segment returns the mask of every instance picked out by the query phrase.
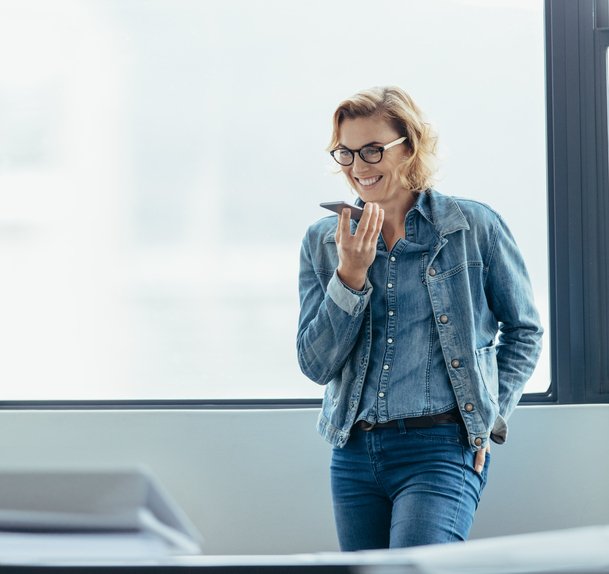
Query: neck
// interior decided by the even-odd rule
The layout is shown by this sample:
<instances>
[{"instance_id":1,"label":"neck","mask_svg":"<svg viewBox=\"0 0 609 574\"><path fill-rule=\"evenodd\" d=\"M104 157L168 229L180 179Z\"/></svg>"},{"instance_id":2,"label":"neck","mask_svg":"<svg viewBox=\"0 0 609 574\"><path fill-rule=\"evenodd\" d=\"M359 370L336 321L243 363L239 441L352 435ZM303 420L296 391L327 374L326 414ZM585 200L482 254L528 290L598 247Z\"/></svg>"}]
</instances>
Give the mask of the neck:
<instances>
[{"instance_id":1,"label":"neck","mask_svg":"<svg viewBox=\"0 0 609 574\"><path fill-rule=\"evenodd\" d=\"M416 202L417 195L411 192L406 196L408 200L397 205L381 205L385 212L382 230L383 238L388 249L391 250L397 241L401 238L405 238L405 231L404 224L406 215Z\"/></svg>"},{"instance_id":2,"label":"neck","mask_svg":"<svg viewBox=\"0 0 609 574\"><path fill-rule=\"evenodd\" d=\"M402 200L402 202L390 204L379 204L384 210L384 217L383 230L385 226L396 229L403 228L404 222L406 215L414 205L417 199L417 195L413 192L408 192Z\"/></svg>"}]
</instances>

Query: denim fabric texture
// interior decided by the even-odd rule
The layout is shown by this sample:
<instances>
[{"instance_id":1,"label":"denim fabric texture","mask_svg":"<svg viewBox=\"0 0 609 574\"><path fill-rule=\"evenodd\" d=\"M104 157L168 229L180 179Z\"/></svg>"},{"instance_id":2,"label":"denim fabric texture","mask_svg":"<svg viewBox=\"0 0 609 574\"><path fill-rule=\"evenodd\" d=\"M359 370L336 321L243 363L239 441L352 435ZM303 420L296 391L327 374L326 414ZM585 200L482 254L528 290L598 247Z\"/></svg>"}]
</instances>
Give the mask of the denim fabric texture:
<instances>
[{"instance_id":1,"label":"denim fabric texture","mask_svg":"<svg viewBox=\"0 0 609 574\"><path fill-rule=\"evenodd\" d=\"M487 480L490 457L488 453L481 474L474 472L474 454L469 447L461 425L455 423L420 429L392 428L376 428L370 432L355 430L344 448L334 448L332 453L331 472L334 513L340 548L344 551L387 548L399 548L428 544L453 542L467 539L481 494Z\"/></svg>"},{"instance_id":2,"label":"denim fabric texture","mask_svg":"<svg viewBox=\"0 0 609 574\"><path fill-rule=\"evenodd\" d=\"M389 252L382 236L378 237L376 258L368 271L368 277L373 287L369 304L372 328L372 344L370 358L356 420L365 420L371 423L447 412L456 406L456 399L450 383L426 286L424 261L436 239L429 209L429 194L420 194L405 220L405 237L398 240ZM413 352L412 342L416 340L419 353Z\"/></svg>"},{"instance_id":3,"label":"denim fabric texture","mask_svg":"<svg viewBox=\"0 0 609 574\"><path fill-rule=\"evenodd\" d=\"M435 319L442 353L456 402L466 427L469 446L473 452L487 446L489 438L501 444L507 437L507 419L515 407L539 357L543 332L534 303L532 289L523 259L507 226L499 214L480 202L446 196L434 190L427 190L427 202L435 238L428 253L422 255L422 281L426 287L432 314ZM298 360L303 373L318 384L327 385L317 427L320 434L334 446L345 447L357 414L369 363L372 343L372 327L369 303L373 286L369 280L361 293L348 289L337 276L338 257L335 238L338 216L329 216L318 221L307 230L301 249L299 289L301 307L297 338ZM411 353L418 355L424 354L426 343L414 340ZM357 224L352 220L352 233Z\"/></svg>"}]
</instances>

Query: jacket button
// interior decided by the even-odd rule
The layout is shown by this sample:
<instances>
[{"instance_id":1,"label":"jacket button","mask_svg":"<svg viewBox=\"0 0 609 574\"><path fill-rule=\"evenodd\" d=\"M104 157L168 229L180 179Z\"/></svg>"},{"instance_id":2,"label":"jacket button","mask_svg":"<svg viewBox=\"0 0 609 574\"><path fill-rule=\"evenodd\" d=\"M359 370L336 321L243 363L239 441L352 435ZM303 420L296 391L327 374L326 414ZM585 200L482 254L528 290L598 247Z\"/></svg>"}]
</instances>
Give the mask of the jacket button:
<instances>
[{"instance_id":1,"label":"jacket button","mask_svg":"<svg viewBox=\"0 0 609 574\"><path fill-rule=\"evenodd\" d=\"M459 367L461 363L460 362L458 359L453 359L451 362L451 366L456 369L457 368Z\"/></svg>"},{"instance_id":2,"label":"jacket button","mask_svg":"<svg viewBox=\"0 0 609 574\"><path fill-rule=\"evenodd\" d=\"M482 439L479 437L478 437L474 440L474 444L477 446L481 446L482 442Z\"/></svg>"},{"instance_id":3,"label":"jacket button","mask_svg":"<svg viewBox=\"0 0 609 574\"><path fill-rule=\"evenodd\" d=\"M449 320L447 315L446 314L442 314L439 318L439 319L442 324L444 324L448 323Z\"/></svg>"},{"instance_id":4,"label":"jacket button","mask_svg":"<svg viewBox=\"0 0 609 574\"><path fill-rule=\"evenodd\" d=\"M434 268L430 268L428 271L428 274L433 277L434 276L436 275L436 270Z\"/></svg>"},{"instance_id":5,"label":"jacket button","mask_svg":"<svg viewBox=\"0 0 609 574\"><path fill-rule=\"evenodd\" d=\"M464 407L466 412L472 412L474 409L474 405L471 403L466 403Z\"/></svg>"}]
</instances>

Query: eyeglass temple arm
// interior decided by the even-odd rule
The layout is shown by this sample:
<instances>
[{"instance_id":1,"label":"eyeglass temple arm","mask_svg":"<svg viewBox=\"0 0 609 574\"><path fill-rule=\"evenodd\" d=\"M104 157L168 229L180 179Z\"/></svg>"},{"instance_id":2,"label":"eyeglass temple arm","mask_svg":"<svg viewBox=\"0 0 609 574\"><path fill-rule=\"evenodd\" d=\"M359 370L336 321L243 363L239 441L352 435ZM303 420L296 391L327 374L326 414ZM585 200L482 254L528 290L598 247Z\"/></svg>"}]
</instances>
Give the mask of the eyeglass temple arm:
<instances>
[{"instance_id":1,"label":"eyeglass temple arm","mask_svg":"<svg viewBox=\"0 0 609 574\"><path fill-rule=\"evenodd\" d=\"M400 144L404 142L407 138L408 137L404 136L382 147L383 150L386 150L390 148Z\"/></svg>"}]
</instances>

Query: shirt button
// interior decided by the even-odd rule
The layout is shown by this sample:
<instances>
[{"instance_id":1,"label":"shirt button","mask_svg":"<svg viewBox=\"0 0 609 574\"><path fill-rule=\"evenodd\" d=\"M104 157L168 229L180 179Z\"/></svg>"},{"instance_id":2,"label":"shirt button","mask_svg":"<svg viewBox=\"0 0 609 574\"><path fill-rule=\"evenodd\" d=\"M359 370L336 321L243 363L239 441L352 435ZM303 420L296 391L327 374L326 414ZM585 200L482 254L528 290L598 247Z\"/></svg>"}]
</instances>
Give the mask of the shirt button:
<instances>
[{"instance_id":1,"label":"shirt button","mask_svg":"<svg viewBox=\"0 0 609 574\"><path fill-rule=\"evenodd\" d=\"M388 313L389 316L393 316L394 315L394 311L390 310Z\"/></svg>"},{"instance_id":2,"label":"shirt button","mask_svg":"<svg viewBox=\"0 0 609 574\"><path fill-rule=\"evenodd\" d=\"M474 440L474 444L477 446L481 446L482 442L482 439L479 437L478 437Z\"/></svg>"},{"instance_id":3,"label":"shirt button","mask_svg":"<svg viewBox=\"0 0 609 574\"><path fill-rule=\"evenodd\" d=\"M428 272L429 275L433 277L434 276L436 275L436 270L434 268L430 268Z\"/></svg>"},{"instance_id":4,"label":"shirt button","mask_svg":"<svg viewBox=\"0 0 609 574\"><path fill-rule=\"evenodd\" d=\"M447 315L446 314L442 314L439 318L439 319L442 324L444 324L448 323L449 320Z\"/></svg>"},{"instance_id":5,"label":"shirt button","mask_svg":"<svg viewBox=\"0 0 609 574\"><path fill-rule=\"evenodd\" d=\"M379 392L378 395L379 398L383 398L385 395L385 393L383 392Z\"/></svg>"},{"instance_id":6,"label":"shirt button","mask_svg":"<svg viewBox=\"0 0 609 574\"><path fill-rule=\"evenodd\" d=\"M466 403L464 407L467 413L468 412L472 412L474 409L474 405L471 403Z\"/></svg>"},{"instance_id":7,"label":"shirt button","mask_svg":"<svg viewBox=\"0 0 609 574\"><path fill-rule=\"evenodd\" d=\"M391 256L390 259L393 263L394 262L396 261L396 257L395 256Z\"/></svg>"},{"instance_id":8,"label":"shirt button","mask_svg":"<svg viewBox=\"0 0 609 574\"><path fill-rule=\"evenodd\" d=\"M460 365L460 361L457 359L453 359L451 362L451 366L454 368L458 368Z\"/></svg>"},{"instance_id":9,"label":"shirt button","mask_svg":"<svg viewBox=\"0 0 609 574\"><path fill-rule=\"evenodd\" d=\"M387 343L392 344L393 342L393 338L388 338L387 341Z\"/></svg>"},{"instance_id":10,"label":"shirt button","mask_svg":"<svg viewBox=\"0 0 609 574\"><path fill-rule=\"evenodd\" d=\"M388 283L387 286L388 288L392 288L393 286L393 284L392 283Z\"/></svg>"},{"instance_id":11,"label":"shirt button","mask_svg":"<svg viewBox=\"0 0 609 574\"><path fill-rule=\"evenodd\" d=\"M385 364L383 367L383 368L386 372L389 368L389 365Z\"/></svg>"}]
</instances>

